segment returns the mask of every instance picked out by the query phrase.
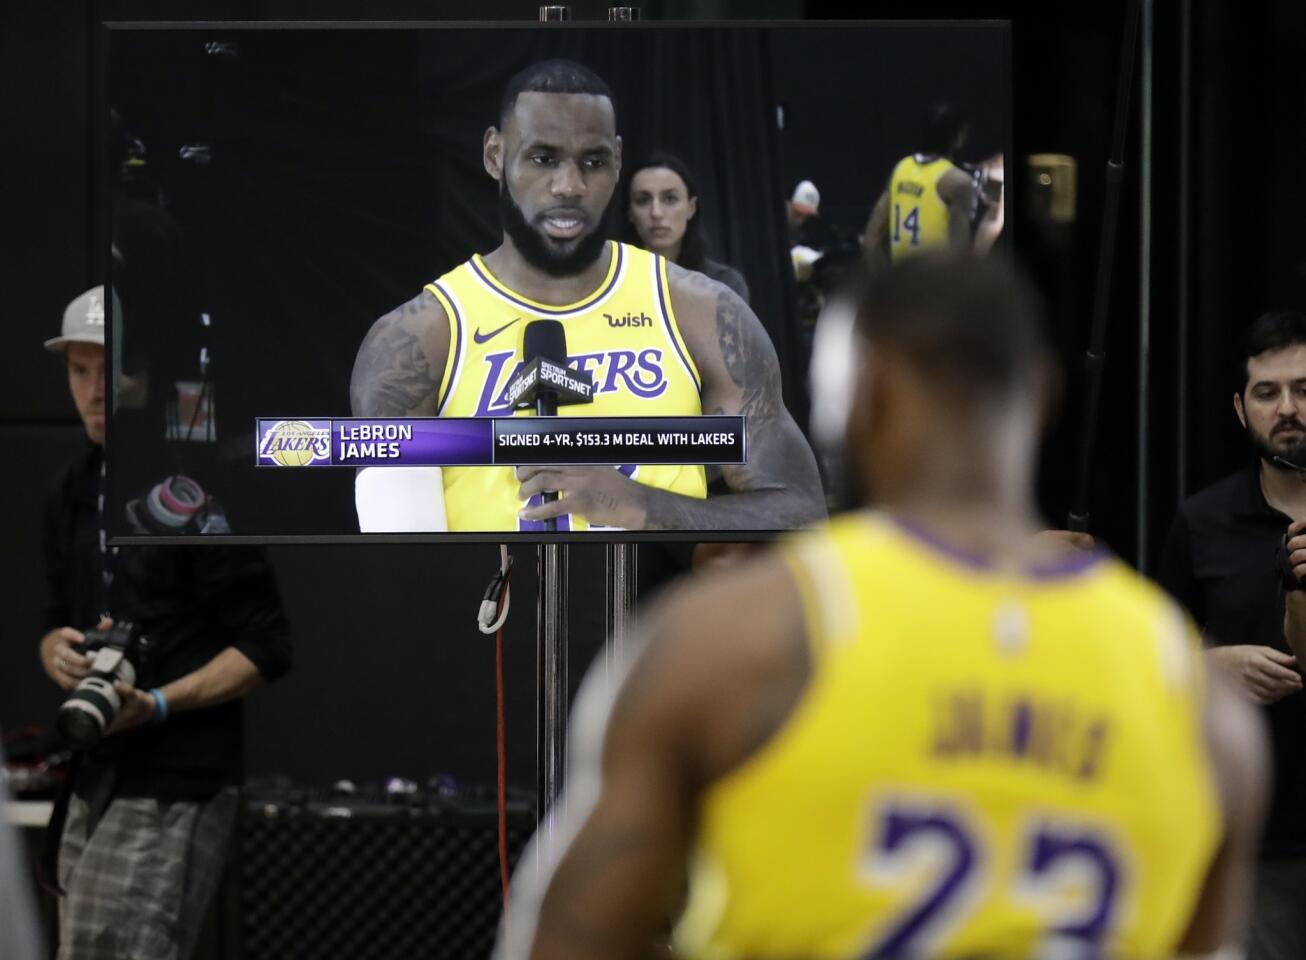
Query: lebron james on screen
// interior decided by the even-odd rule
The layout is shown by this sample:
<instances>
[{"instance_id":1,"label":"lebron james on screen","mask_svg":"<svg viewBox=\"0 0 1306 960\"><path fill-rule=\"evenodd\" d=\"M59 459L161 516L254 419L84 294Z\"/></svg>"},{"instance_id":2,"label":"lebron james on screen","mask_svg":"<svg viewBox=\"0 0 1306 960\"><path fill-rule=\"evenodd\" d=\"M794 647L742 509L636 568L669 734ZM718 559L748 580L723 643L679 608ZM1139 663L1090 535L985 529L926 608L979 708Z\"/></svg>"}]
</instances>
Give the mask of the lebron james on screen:
<instances>
[{"instance_id":1,"label":"lebron james on screen","mask_svg":"<svg viewBox=\"0 0 1306 960\"><path fill-rule=\"evenodd\" d=\"M748 305L727 287L639 248L608 240L608 213L619 179L622 153L613 98L605 82L577 62L552 60L531 65L511 79L504 90L497 125L485 130L483 167L498 183L503 240L493 252L469 260L427 285L417 297L375 322L358 351L351 383L352 412L359 417L510 416L506 387L523 362L523 331L532 320L553 319L564 325L569 365L593 376L594 402L577 409L587 416L682 416L708 413L746 416L747 463L721 468L729 492L709 497L702 465L380 468L361 470L355 487L360 524L365 531L532 531L554 519L560 531L600 527L633 530L781 529L801 526L824 515L815 457L782 401L778 359L763 326Z\"/></svg>"}]
</instances>

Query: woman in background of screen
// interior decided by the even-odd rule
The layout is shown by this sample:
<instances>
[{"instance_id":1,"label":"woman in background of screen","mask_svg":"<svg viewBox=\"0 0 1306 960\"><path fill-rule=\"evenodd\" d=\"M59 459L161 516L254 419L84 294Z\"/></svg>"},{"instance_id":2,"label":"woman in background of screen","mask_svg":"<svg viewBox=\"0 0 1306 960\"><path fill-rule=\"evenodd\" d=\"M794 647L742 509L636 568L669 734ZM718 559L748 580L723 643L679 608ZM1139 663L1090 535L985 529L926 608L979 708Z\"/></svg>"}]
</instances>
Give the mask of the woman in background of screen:
<instances>
[{"instance_id":1,"label":"woman in background of screen","mask_svg":"<svg viewBox=\"0 0 1306 960\"><path fill-rule=\"evenodd\" d=\"M697 214L699 193L692 173L680 158L663 149L651 153L632 168L626 183L627 241L663 256L682 267L699 272L726 285L747 302L749 298L748 287L741 274L733 268L706 256L706 243Z\"/></svg>"}]
</instances>

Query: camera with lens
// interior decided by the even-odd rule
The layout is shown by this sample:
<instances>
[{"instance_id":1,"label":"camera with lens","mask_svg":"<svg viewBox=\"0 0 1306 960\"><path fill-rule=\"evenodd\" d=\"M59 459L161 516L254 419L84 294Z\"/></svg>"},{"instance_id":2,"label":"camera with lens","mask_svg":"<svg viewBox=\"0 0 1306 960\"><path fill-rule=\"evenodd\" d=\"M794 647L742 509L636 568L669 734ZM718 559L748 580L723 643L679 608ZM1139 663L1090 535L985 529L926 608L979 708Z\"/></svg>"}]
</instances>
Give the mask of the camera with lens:
<instances>
[{"instance_id":1,"label":"camera with lens","mask_svg":"<svg viewBox=\"0 0 1306 960\"><path fill-rule=\"evenodd\" d=\"M112 684L118 680L135 687L149 646L147 638L137 632L131 622L121 622L106 630L94 629L85 632L86 641L81 652L91 661L89 674L82 680L59 708L56 727L69 744L78 749L90 749L101 739L122 706L122 698Z\"/></svg>"}]
</instances>

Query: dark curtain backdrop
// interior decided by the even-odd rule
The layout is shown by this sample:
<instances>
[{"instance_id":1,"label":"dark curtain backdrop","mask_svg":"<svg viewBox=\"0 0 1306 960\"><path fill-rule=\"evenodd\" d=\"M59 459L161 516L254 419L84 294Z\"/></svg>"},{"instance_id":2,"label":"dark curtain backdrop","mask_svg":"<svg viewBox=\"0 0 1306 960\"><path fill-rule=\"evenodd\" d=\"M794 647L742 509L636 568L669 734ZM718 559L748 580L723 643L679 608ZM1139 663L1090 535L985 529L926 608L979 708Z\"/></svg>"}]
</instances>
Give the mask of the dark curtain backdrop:
<instances>
[{"instance_id":1,"label":"dark curtain backdrop","mask_svg":"<svg viewBox=\"0 0 1306 960\"><path fill-rule=\"evenodd\" d=\"M502 87L512 73L542 58L564 55L587 64L612 84L627 158L660 146L682 153L703 182L700 213L719 256L742 270L752 288L754 306L776 344L791 410L805 423L804 355L794 326L768 38L763 30L608 30L268 31L114 33L111 44L111 99L130 129L138 124L159 164L161 202L199 256L206 308L211 315L219 451L172 444L171 466L199 476L226 504L237 534L353 533L352 475L345 471L258 471L251 465L255 416L329 417L349 412L348 383L356 348L374 319L415 295L426 281L500 242L495 183L481 168L481 136L496 119ZM137 495L154 481L159 459L136 450L162 433L153 423L122 424L132 443L113 444L116 500ZM209 166L174 161L189 136L212 144ZM124 328L135 342L177 343L178 337L135 332L129 304Z\"/></svg>"}]
</instances>

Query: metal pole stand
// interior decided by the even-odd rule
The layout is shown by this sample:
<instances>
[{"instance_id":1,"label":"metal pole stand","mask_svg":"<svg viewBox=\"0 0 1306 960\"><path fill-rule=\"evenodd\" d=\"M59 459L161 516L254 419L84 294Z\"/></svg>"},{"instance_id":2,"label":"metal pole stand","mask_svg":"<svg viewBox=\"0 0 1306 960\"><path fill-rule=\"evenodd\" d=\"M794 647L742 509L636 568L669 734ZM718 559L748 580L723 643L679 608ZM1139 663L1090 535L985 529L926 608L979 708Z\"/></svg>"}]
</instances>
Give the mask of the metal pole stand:
<instances>
[{"instance_id":1,"label":"metal pole stand","mask_svg":"<svg viewBox=\"0 0 1306 960\"><path fill-rule=\"evenodd\" d=\"M638 546L632 543L615 543L605 546L606 581L605 586L605 634L604 661L606 677L610 681L616 680L616 672L629 653L628 644L637 603L638 559Z\"/></svg>"},{"instance_id":2,"label":"metal pole stand","mask_svg":"<svg viewBox=\"0 0 1306 960\"><path fill-rule=\"evenodd\" d=\"M537 826L547 838L560 812L557 802L561 793L564 774L568 711L568 548L566 544L548 543L537 546L538 579L537 610Z\"/></svg>"},{"instance_id":3,"label":"metal pole stand","mask_svg":"<svg viewBox=\"0 0 1306 960\"><path fill-rule=\"evenodd\" d=\"M552 852L553 828L563 813L560 802L565 769L565 751L568 727L568 548L566 544L548 543L537 547L538 580L537 625L537 828L547 863ZM615 544L607 546L607 637L604 660L611 671L621 660L623 642L635 604L636 550L634 544ZM539 21L561 22L570 20L570 9L564 5L539 6ZM639 19L639 8L615 7L609 10L609 20L630 21Z\"/></svg>"},{"instance_id":4,"label":"metal pole stand","mask_svg":"<svg viewBox=\"0 0 1306 960\"><path fill-rule=\"evenodd\" d=\"M548 862L552 849L553 828L561 813L559 804L564 774L568 708L568 624L567 620L568 582L568 548L565 544L548 543L537 546L537 830L544 855L540 862ZM559 5L540 5L537 18L544 23L570 21L570 7Z\"/></svg>"}]
</instances>

